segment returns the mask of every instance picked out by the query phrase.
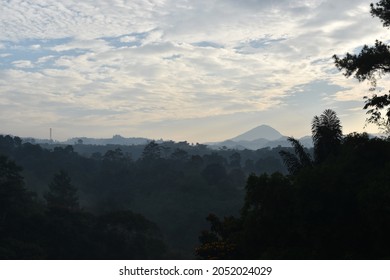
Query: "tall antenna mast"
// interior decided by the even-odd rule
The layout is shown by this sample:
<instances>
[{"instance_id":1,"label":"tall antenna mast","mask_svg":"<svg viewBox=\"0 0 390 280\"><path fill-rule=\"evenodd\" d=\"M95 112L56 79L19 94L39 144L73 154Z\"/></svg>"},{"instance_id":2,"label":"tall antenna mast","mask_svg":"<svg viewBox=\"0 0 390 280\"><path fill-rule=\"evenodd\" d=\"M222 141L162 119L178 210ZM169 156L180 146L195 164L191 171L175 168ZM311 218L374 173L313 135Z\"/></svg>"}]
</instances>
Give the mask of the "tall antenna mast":
<instances>
[{"instance_id":1,"label":"tall antenna mast","mask_svg":"<svg viewBox=\"0 0 390 280\"><path fill-rule=\"evenodd\" d=\"M50 128L50 141L52 141L52 128Z\"/></svg>"}]
</instances>

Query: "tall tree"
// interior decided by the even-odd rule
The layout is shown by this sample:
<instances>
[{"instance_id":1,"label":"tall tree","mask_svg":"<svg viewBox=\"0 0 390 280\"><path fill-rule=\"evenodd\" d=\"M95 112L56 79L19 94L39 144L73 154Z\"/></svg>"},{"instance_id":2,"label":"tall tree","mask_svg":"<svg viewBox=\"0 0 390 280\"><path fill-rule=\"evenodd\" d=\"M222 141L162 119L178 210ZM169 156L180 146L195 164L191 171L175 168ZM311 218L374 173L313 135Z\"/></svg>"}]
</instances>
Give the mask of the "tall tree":
<instances>
[{"instance_id":1,"label":"tall tree","mask_svg":"<svg viewBox=\"0 0 390 280\"><path fill-rule=\"evenodd\" d=\"M360 82L367 80L371 82L374 90L376 86L376 82L382 75L390 73L390 46L387 44L377 40L373 46L364 45L359 54L353 54L347 53L342 59L336 55L333 56L336 66L340 71L344 71L344 75L347 77L353 76ZM389 133L390 121L390 94L379 95L374 94L370 97L365 97L366 100L364 109L370 109L366 112L371 116L366 121L377 124L381 128L382 128ZM390 0L382 0L375 4L371 3L371 15L380 19L384 27L390 27ZM386 108L386 116L382 117L381 111Z\"/></svg>"},{"instance_id":2,"label":"tall tree","mask_svg":"<svg viewBox=\"0 0 390 280\"><path fill-rule=\"evenodd\" d=\"M155 160L160 158L161 156L161 152L160 145L153 140L146 145L142 153L142 159L147 160Z\"/></svg>"},{"instance_id":3,"label":"tall tree","mask_svg":"<svg viewBox=\"0 0 390 280\"><path fill-rule=\"evenodd\" d=\"M72 185L70 176L64 171L62 170L54 175L52 182L49 185L49 192L45 196L47 203L49 208L53 209L58 209L75 210L79 209L79 205L77 193L77 189Z\"/></svg>"},{"instance_id":4,"label":"tall tree","mask_svg":"<svg viewBox=\"0 0 390 280\"><path fill-rule=\"evenodd\" d=\"M4 156L0 156L0 232L3 225L7 219L10 219L10 216L23 214L28 204L31 200L31 194L28 193L24 186L24 179L20 174L22 169L13 162Z\"/></svg>"},{"instance_id":5,"label":"tall tree","mask_svg":"<svg viewBox=\"0 0 390 280\"><path fill-rule=\"evenodd\" d=\"M319 163L325 160L329 155L337 153L342 139L342 127L339 119L336 113L332 109L327 109L319 116L314 116L312 123L312 136L314 147L314 162L309 154L299 141L292 137L287 139L291 144L294 149L294 153L283 150L279 152L290 174L294 175L303 168L310 167L315 163Z\"/></svg>"},{"instance_id":6,"label":"tall tree","mask_svg":"<svg viewBox=\"0 0 390 280\"><path fill-rule=\"evenodd\" d=\"M342 127L339 119L336 113L332 109L327 109L319 116L314 116L312 123L312 136L314 147L314 154L316 162L322 162L328 155L336 153L341 142L342 138Z\"/></svg>"}]
</instances>

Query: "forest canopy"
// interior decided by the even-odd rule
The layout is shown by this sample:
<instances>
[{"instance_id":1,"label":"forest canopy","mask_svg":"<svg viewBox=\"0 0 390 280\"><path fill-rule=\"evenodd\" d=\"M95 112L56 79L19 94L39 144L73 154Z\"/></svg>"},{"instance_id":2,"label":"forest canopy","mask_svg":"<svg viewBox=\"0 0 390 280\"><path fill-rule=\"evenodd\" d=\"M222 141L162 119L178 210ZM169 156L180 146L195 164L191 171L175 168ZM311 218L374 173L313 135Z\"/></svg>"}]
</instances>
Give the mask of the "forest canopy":
<instances>
[{"instance_id":1,"label":"forest canopy","mask_svg":"<svg viewBox=\"0 0 390 280\"><path fill-rule=\"evenodd\" d=\"M41 242L50 235L53 241L60 240L57 234L79 234L81 239L90 234L98 234L99 230L107 231L108 236L96 236L95 243L101 238L113 238L123 230L118 227L129 227L128 234L134 231L132 223L143 224L136 240L130 241L140 246L146 242L150 244L152 236L157 247L156 251L141 247L136 250L144 250L139 258L194 258L193 251L196 245L199 230L207 225L204 218L210 211L222 215L230 215L237 214L243 201L245 180L250 173L279 172L287 172L279 155L280 148L266 148L255 151L247 150L212 150L201 144L191 145L184 142L173 142L159 143L152 141L146 145L124 146L116 145L100 146L77 143L73 145L48 144L42 145L33 144L18 137L0 135L0 152L7 163L4 167L4 172L13 165L14 184L3 191L8 195L20 193L20 199L25 196L26 203L38 211L39 216L37 229L26 228L27 232L37 230L28 242L40 247L44 253L35 255L36 258L71 258L77 256L71 254L47 252L49 244ZM134 253L116 255L112 251L109 258L136 258ZM30 221L28 213L36 213L30 209L25 211L26 216L21 217L24 223ZM87 254L95 258L103 258L102 253L92 252ZM26 258L22 256L9 254L0 258ZM64 241L62 250L73 247ZM62 222L71 228L61 230ZM109 219L115 219L115 226L110 223ZM72 240L71 236L63 236L64 239ZM10 229L3 228L5 234ZM50 228L56 224L59 228ZM41 224L50 227L45 229ZM87 255L79 255L82 259Z\"/></svg>"}]
</instances>

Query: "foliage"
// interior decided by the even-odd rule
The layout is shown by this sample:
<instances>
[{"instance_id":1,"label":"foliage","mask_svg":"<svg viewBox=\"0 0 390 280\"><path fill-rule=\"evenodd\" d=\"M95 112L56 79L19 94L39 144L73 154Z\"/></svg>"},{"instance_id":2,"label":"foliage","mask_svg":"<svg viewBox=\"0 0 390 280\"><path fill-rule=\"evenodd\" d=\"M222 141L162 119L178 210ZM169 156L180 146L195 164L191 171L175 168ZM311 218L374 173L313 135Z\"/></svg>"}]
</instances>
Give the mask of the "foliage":
<instances>
[{"instance_id":1,"label":"foliage","mask_svg":"<svg viewBox=\"0 0 390 280\"><path fill-rule=\"evenodd\" d=\"M70 210L79 210L79 205L77 193L77 189L71 184L71 179L65 171L61 170L59 173L55 174L53 179L49 186L49 192L45 196L46 201L49 208L58 208Z\"/></svg>"},{"instance_id":2,"label":"foliage","mask_svg":"<svg viewBox=\"0 0 390 280\"><path fill-rule=\"evenodd\" d=\"M203 245L196 248L195 251L196 255L205 259L233 259L237 257L237 244L234 242L236 241L232 233L237 229L239 229L237 221L234 217L225 217L223 221L221 222L218 217L213 214L208 214L207 220L211 225L211 229L202 231L199 240Z\"/></svg>"},{"instance_id":3,"label":"foliage","mask_svg":"<svg viewBox=\"0 0 390 280\"><path fill-rule=\"evenodd\" d=\"M390 96L389 94L385 94L381 96L378 96L374 94L371 98L365 98L367 99L365 103L364 109L370 109L366 112L371 115L368 119L368 122L375 123L378 125L378 126L385 134L390 135L390 122L389 124L390 116L390 110L388 110L386 114L386 118L382 118L382 115L381 110L390 105Z\"/></svg>"},{"instance_id":4,"label":"foliage","mask_svg":"<svg viewBox=\"0 0 390 280\"><path fill-rule=\"evenodd\" d=\"M305 149L300 142L292 137L289 137L288 140L294 148L294 153L283 150L279 152L290 174L295 175L303 169L312 167L315 164L323 162L327 157L338 154L340 144L342 140L342 127L339 119L336 113L332 109L327 109L319 116L314 116L312 123L312 136L314 147L314 162L309 154Z\"/></svg>"},{"instance_id":5,"label":"foliage","mask_svg":"<svg viewBox=\"0 0 390 280\"><path fill-rule=\"evenodd\" d=\"M314 154L316 162L321 162L326 159L329 155L337 153L337 151L342 139L342 127L339 119L336 114L333 110L327 109L319 116L314 116L312 123L312 136L314 147Z\"/></svg>"},{"instance_id":6,"label":"foliage","mask_svg":"<svg viewBox=\"0 0 390 280\"><path fill-rule=\"evenodd\" d=\"M154 141L150 141L145 147L143 152L142 154L142 158L145 160L155 160L161 157L161 150L159 144L158 144Z\"/></svg>"},{"instance_id":7,"label":"foliage","mask_svg":"<svg viewBox=\"0 0 390 280\"><path fill-rule=\"evenodd\" d=\"M305 149L300 142L292 137L289 137L287 140L290 142L294 149L295 154L292 153L284 150L280 151L279 153L283 159L284 162L290 174L295 174L300 170L303 168L307 168L313 165L312 160L310 155Z\"/></svg>"},{"instance_id":8,"label":"foliage","mask_svg":"<svg viewBox=\"0 0 390 280\"><path fill-rule=\"evenodd\" d=\"M379 17L385 27L389 27L390 25L390 13L389 15L390 7L390 1L388 0L380 0L378 3L374 4L372 3L370 4L371 8L371 15L374 16Z\"/></svg>"},{"instance_id":9,"label":"foliage","mask_svg":"<svg viewBox=\"0 0 390 280\"><path fill-rule=\"evenodd\" d=\"M344 75L347 77L353 76L360 82L367 80L371 82L374 88L376 87L377 78L389 73L390 71L390 46L376 39L374 46L364 45L359 54L353 54L347 53L342 59L336 55L333 56L336 67L341 71L344 71ZM371 116L366 121L377 124L378 126L388 130L390 123L390 98L388 94L378 96L374 94L371 98L365 97L367 99L365 103L364 109L370 109L366 112ZM384 27L390 27L390 1L386 0L382 0L375 4L371 4L371 15L374 17L379 17L382 22ZM383 109L387 109L386 116L385 118L382 117L381 110Z\"/></svg>"}]
</instances>

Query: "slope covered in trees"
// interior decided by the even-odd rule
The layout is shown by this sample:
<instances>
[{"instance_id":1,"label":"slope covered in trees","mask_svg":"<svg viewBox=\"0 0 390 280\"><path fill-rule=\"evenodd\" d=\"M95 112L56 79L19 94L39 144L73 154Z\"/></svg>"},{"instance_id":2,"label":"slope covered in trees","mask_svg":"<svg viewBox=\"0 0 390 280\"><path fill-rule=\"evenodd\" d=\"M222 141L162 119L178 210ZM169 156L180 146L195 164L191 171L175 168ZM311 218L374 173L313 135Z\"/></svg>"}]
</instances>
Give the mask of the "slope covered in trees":
<instances>
[{"instance_id":1,"label":"slope covered in trees","mask_svg":"<svg viewBox=\"0 0 390 280\"><path fill-rule=\"evenodd\" d=\"M138 213L158 226L161 233L161 238L167 245L167 258L194 258L193 249L196 245L199 230L207 225L203 218L211 211L220 215L237 214L244 198L244 187L247 176L253 172L260 174L264 172L286 171L279 156L280 148L271 149L267 148L256 151L246 150L242 151L226 150L214 151L201 144L191 145L185 142L177 143L170 142L162 143L151 142L147 145L133 146L99 146L76 144L72 146L60 145L37 145L26 142L17 137L0 136L0 153L22 167L19 174L24 177L24 186L30 192L34 192L37 203L46 209L63 209L79 217L77 213L89 213L96 218L112 212L127 211Z\"/></svg>"},{"instance_id":2,"label":"slope covered in trees","mask_svg":"<svg viewBox=\"0 0 390 280\"><path fill-rule=\"evenodd\" d=\"M278 173L258 175L252 175L247 179L245 201L238 217L230 216L220 219L215 215L209 215L210 229L202 232L200 236L201 245L195 250L199 257L210 259L386 259L390 258L390 243L388 237L390 233L390 143L389 139L370 138L365 134L353 134L342 137L338 117L332 112L326 110L322 116L313 118L313 138L317 139L315 149L322 152L314 154L315 158L308 164L294 165L289 176ZM291 153L289 159L300 160L309 158L298 149L295 159ZM332 116L334 125L330 125L327 121L320 121L327 116ZM282 156L286 157L286 153L282 151ZM319 146L324 144L325 150ZM285 163L290 164L292 160Z\"/></svg>"},{"instance_id":3,"label":"slope covered in trees","mask_svg":"<svg viewBox=\"0 0 390 280\"><path fill-rule=\"evenodd\" d=\"M0 156L0 259L160 259L164 257L166 252L166 246L162 240L161 233L155 225L140 215L135 214L130 211L113 211L99 216L79 209L75 189L71 186L70 177L63 171L55 175L50 185L50 189L46 197L47 204L41 201L25 188L24 181L21 175L21 168L4 156Z\"/></svg>"}]
</instances>

